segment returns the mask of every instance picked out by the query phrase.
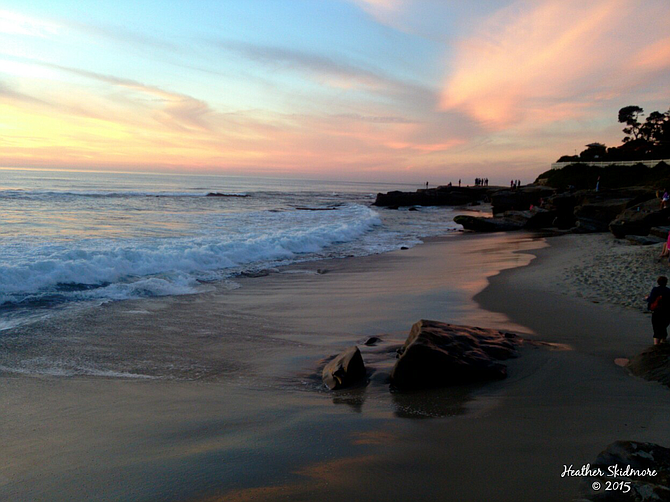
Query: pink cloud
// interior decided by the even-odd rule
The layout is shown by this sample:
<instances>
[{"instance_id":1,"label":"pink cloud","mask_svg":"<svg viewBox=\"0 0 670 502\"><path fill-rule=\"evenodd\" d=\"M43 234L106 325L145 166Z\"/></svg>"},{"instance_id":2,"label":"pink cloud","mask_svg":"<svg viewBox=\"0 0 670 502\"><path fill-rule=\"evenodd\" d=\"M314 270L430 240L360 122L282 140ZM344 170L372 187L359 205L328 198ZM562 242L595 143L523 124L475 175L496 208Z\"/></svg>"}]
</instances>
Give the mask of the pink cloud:
<instances>
[{"instance_id":1,"label":"pink cloud","mask_svg":"<svg viewBox=\"0 0 670 502\"><path fill-rule=\"evenodd\" d=\"M440 109L464 112L491 130L499 130L530 119L546 122L579 118L596 94L602 96L612 91L612 84L618 82L625 88L633 83L626 75L630 73L629 56L642 53L645 70L667 66L668 59L663 57L669 48L667 40L656 40L670 24L670 5L652 1L644 4L630 0L602 0L591 2L576 0L545 0L541 2L517 2L487 18L474 33L460 42L442 93ZM665 18L658 16L658 9L666 14Z\"/></svg>"}]
</instances>

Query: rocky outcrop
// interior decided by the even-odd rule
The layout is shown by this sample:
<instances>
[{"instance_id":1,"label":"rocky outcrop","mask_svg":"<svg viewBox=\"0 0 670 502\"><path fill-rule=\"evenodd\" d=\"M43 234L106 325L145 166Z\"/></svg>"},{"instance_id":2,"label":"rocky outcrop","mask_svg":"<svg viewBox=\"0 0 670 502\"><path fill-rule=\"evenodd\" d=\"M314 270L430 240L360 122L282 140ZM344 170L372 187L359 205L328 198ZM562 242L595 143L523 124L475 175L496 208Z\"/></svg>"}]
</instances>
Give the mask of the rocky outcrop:
<instances>
[{"instance_id":1,"label":"rocky outcrop","mask_svg":"<svg viewBox=\"0 0 670 502\"><path fill-rule=\"evenodd\" d=\"M647 235L652 225L669 223L670 209L666 210L669 214L659 213L659 202L654 191L643 187L634 187L622 189L597 191L593 190L584 190L556 193L548 189L529 185L516 190L501 190L491 195L494 219L457 217L455 221L470 230L487 232L512 230L521 228L528 229L550 229L568 230L577 233L605 232L611 229L617 236L632 235ZM520 206L524 209L508 209Z\"/></svg>"},{"instance_id":2,"label":"rocky outcrop","mask_svg":"<svg viewBox=\"0 0 670 502\"><path fill-rule=\"evenodd\" d=\"M491 201L493 214L495 215L509 211L527 210L532 206L540 206L544 198L552 195L556 192L553 188L538 186L526 186L516 189L506 189L497 191L491 194Z\"/></svg>"},{"instance_id":3,"label":"rocky outcrop","mask_svg":"<svg viewBox=\"0 0 670 502\"><path fill-rule=\"evenodd\" d=\"M477 217L465 215L459 215L454 218L454 222L461 225L467 230L482 232L486 232L509 231L523 229L538 229L551 226L555 217L554 213L540 208L534 207L533 209L522 211L507 211L499 216L490 218L486 217Z\"/></svg>"},{"instance_id":4,"label":"rocky outcrop","mask_svg":"<svg viewBox=\"0 0 670 502\"><path fill-rule=\"evenodd\" d=\"M421 320L413 325L406 341L399 351L399 357L392 371L390 378L392 386L399 389L412 388L424 388L463 384L480 381L501 379L506 377L506 366L498 361L515 356L517 346L521 343L521 339L513 334L482 328L454 325L435 321Z\"/></svg>"},{"instance_id":5,"label":"rocky outcrop","mask_svg":"<svg viewBox=\"0 0 670 502\"><path fill-rule=\"evenodd\" d=\"M653 443L628 441L615 441L599 454L595 462L588 466L589 470L582 486L582 500L594 502L670 502L670 449ZM616 489L612 489L615 482Z\"/></svg>"},{"instance_id":6,"label":"rocky outcrop","mask_svg":"<svg viewBox=\"0 0 670 502\"><path fill-rule=\"evenodd\" d=\"M631 359L626 367L635 375L650 380L657 381L665 385L670 387L670 344L659 344L648 348Z\"/></svg>"},{"instance_id":7,"label":"rocky outcrop","mask_svg":"<svg viewBox=\"0 0 670 502\"><path fill-rule=\"evenodd\" d=\"M491 193L500 188L478 187L454 187L442 186L434 189L422 189L412 192L393 191L386 193L378 193L374 205L391 208L395 208L405 206L455 206L472 204L489 198Z\"/></svg>"},{"instance_id":8,"label":"rocky outcrop","mask_svg":"<svg viewBox=\"0 0 670 502\"><path fill-rule=\"evenodd\" d=\"M609 224L610 231L618 238L622 238L628 235L640 235L644 236L648 235L652 227L667 225L670 221L670 208L659 209L659 200L653 199L630 207L617 216L617 218Z\"/></svg>"},{"instance_id":9,"label":"rocky outcrop","mask_svg":"<svg viewBox=\"0 0 670 502\"><path fill-rule=\"evenodd\" d=\"M505 218L497 218L477 217L465 215L459 215L454 218L454 222L463 226L464 229L480 232L493 232L519 230L523 227L523 223Z\"/></svg>"},{"instance_id":10,"label":"rocky outcrop","mask_svg":"<svg viewBox=\"0 0 670 502\"><path fill-rule=\"evenodd\" d=\"M591 232L607 232L610 223L621 213L627 208L632 199L628 198L617 198L611 199L586 201L581 205L576 206L573 211L573 215L576 222L576 226L586 228Z\"/></svg>"},{"instance_id":11,"label":"rocky outcrop","mask_svg":"<svg viewBox=\"0 0 670 502\"><path fill-rule=\"evenodd\" d=\"M334 390L350 386L366 378L366 371L362 356L357 346L353 346L338 355L326 364L322 372L322 378L323 382L329 389Z\"/></svg>"}]
</instances>

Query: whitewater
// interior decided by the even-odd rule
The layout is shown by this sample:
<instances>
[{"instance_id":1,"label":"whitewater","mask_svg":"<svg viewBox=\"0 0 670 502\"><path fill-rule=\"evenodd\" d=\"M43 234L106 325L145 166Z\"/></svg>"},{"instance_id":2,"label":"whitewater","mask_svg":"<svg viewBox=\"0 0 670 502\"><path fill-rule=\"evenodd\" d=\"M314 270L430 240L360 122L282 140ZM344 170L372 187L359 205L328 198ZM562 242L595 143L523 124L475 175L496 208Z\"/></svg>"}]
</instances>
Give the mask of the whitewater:
<instances>
[{"instance_id":1,"label":"whitewater","mask_svg":"<svg viewBox=\"0 0 670 502\"><path fill-rule=\"evenodd\" d=\"M236 275L272 270L295 262L381 253L419 244L422 238L451 232L459 226L453 223L453 211L443 208L420 208L416 211L382 209L371 206L377 191L416 190L417 186L388 184L242 178L244 177L47 171L1 169L0 174L0 329L7 329L66 305L157 296L191 294L205 290L212 281L228 281L234 288Z\"/></svg>"}]
</instances>

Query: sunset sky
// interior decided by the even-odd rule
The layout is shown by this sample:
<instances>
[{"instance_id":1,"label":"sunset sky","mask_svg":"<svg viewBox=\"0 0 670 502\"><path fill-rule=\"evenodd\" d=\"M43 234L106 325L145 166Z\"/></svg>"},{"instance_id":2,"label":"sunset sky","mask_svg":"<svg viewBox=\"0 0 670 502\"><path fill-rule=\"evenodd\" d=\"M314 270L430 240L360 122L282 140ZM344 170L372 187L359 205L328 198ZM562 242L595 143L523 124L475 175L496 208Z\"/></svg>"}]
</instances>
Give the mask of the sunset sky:
<instances>
[{"instance_id":1,"label":"sunset sky","mask_svg":"<svg viewBox=\"0 0 670 502\"><path fill-rule=\"evenodd\" d=\"M132 171L192 172L332 179L445 182L484 176L502 182L514 177L529 182L560 156L595 141L618 146L623 135L616 120L618 108L635 103L648 112L670 108L670 2L666 0L538 0L534 1L366 0L264 0L172 1L0 0L0 167L36 167Z\"/></svg>"}]
</instances>

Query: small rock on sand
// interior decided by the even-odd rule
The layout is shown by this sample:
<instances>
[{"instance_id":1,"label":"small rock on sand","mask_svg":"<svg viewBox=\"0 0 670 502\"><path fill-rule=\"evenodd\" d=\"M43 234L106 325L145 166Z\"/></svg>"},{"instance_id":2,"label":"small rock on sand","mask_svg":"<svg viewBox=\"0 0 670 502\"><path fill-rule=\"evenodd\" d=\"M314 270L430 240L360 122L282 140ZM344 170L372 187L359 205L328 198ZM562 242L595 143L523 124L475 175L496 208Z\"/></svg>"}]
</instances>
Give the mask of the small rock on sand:
<instances>
[{"instance_id":1,"label":"small rock on sand","mask_svg":"<svg viewBox=\"0 0 670 502\"><path fill-rule=\"evenodd\" d=\"M354 384L366 377L366 371L362 356L357 346L353 346L338 355L328 363L327 363L322 372L322 380L327 387L332 390L343 388Z\"/></svg>"}]
</instances>

